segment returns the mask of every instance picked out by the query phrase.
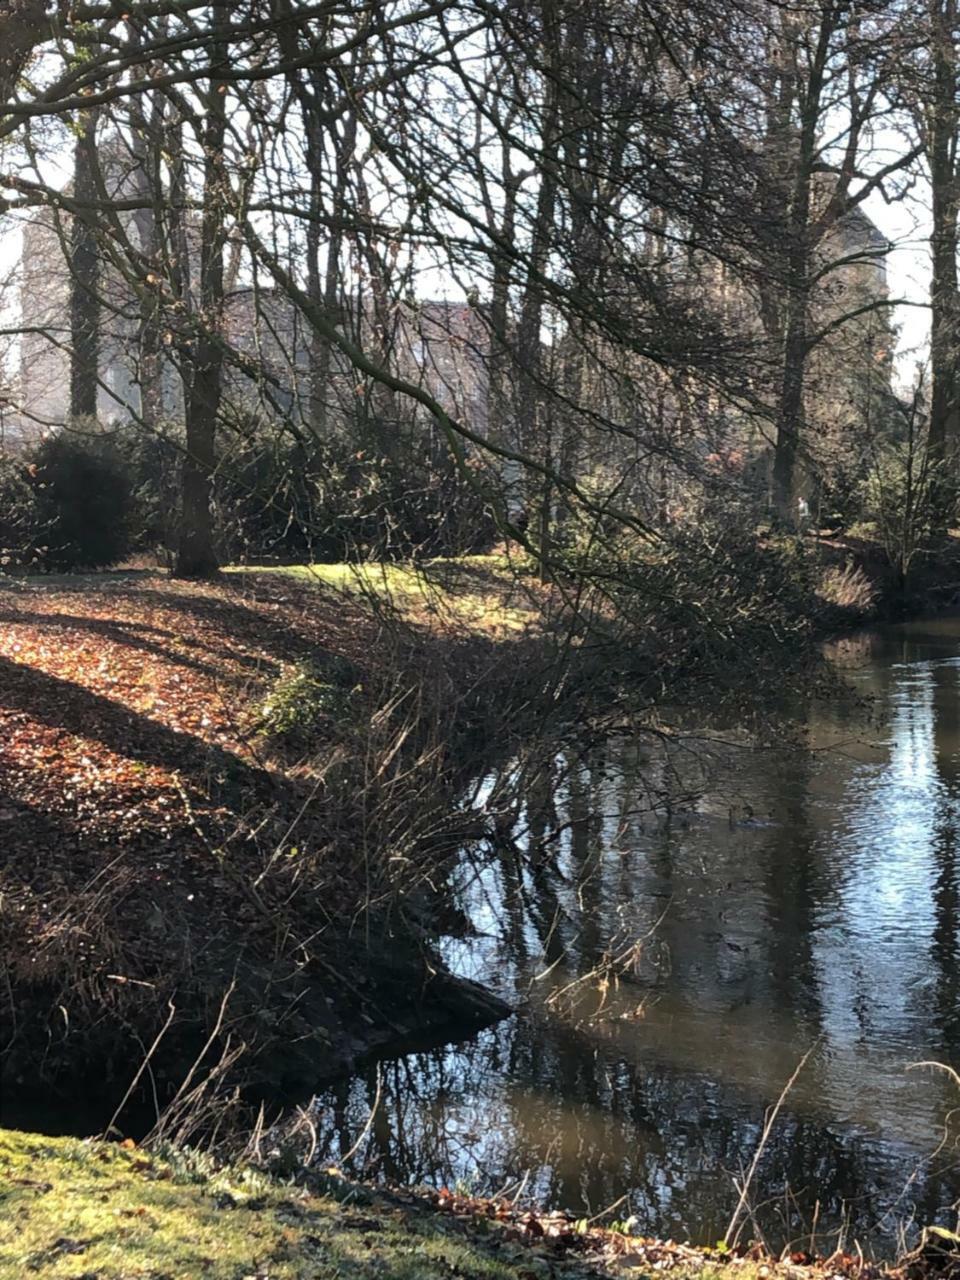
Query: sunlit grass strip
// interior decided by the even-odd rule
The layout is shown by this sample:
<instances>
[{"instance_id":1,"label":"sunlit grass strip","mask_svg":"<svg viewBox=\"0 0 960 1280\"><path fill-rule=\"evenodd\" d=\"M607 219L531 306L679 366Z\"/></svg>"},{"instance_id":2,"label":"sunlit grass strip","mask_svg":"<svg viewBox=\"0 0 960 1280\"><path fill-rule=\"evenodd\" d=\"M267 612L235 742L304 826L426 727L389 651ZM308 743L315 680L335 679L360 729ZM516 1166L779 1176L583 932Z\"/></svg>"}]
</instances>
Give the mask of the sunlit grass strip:
<instances>
[{"instance_id":1,"label":"sunlit grass strip","mask_svg":"<svg viewBox=\"0 0 960 1280\"><path fill-rule=\"evenodd\" d=\"M504 556L480 555L435 559L418 564L373 561L262 566L229 565L227 573L271 573L357 595L369 595L378 601L391 604L407 615L446 620L481 631L516 632L528 630L537 620L538 610L532 597L525 591L515 566Z\"/></svg>"},{"instance_id":2,"label":"sunlit grass strip","mask_svg":"<svg viewBox=\"0 0 960 1280\"><path fill-rule=\"evenodd\" d=\"M206 1280L237 1280L245 1276L269 1276L271 1280L329 1280L348 1275L358 1280L410 1280L427 1275L460 1277L464 1280L515 1280L522 1268L503 1264L472 1243L447 1234L430 1216L400 1212L384 1205L355 1205L310 1195L246 1169L219 1169L203 1158L173 1151L163 1158L120 1146L0 1130L0 1277L36 1276L46 1280L94 1275L100 1280L137 1276L202 1277Z\"/></svg>"}]
</instances>

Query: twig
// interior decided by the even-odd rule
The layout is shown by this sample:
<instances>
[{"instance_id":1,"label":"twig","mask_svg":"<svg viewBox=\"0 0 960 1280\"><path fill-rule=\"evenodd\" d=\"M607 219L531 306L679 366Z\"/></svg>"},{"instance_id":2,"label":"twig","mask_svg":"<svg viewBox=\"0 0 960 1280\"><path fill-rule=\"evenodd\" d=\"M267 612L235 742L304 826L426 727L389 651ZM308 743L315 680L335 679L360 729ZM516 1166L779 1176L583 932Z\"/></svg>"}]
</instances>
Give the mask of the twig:
<instances>
[{"instance_id":1,"label":"twig","mask_svg":"<svg viewBox=\"0 0 960 1280\"><path fill-rule=\"evenodd\" d=\"M115 1124L140 1080L152 1057L161 1042L175 1015L176 1008L172 1000L168 1000L168 1015L163 1026L157 1035L142 1062L122 1099L101 1136L106 1139L114 1130Z\"/></svg>"},{"instance_id":2,"label":"twig","mask_svg":"<svg viewBox=\"0 0 960 1280\"><path fill-rule=\"evenodd\" d=\"M767 1111L761 1137L740 1190L739 1199L723 1239L725 1245L729 1246L733 1243L734 1233L747 1200L751 1184L777 1118L788 1095L810 1057L819 1046L821 1041L819 1037L804 1054L782 1091L774 1106Z\"/></svg>"},{"instance_id":3,"label":"twig","mask_svg":"<svg viewBox=\"0 0 960 1280\"><path fill-rule=\"evenodd\" d=\"M256 1122L246 1147L246 1155L253 1164L262 1164L262 1158L260 1148L264 1129L265 1115L265 1106L261 1101L258 1111Z\"/></svg>"},{"instance_id":4,"label":"twig","mask_svg":"<svg viewBox=\"0 0 960 1280\"><path fill-rule=\"evenodd\" d=\"M309 1115L304 1107L296 1106L297 1124L291 1136L298 1137L301 1127L306 1127L309 1137L309 1146L307 1154L301 1163L304 1169L309 1169L316 1153L318 1142L316 1125Z\"/></svg>"},{"instance_id":5,"label":"twig","mask_svg":"<svg viewBox=\"0 0 960 1280\"><path fill-rule=\"evenodd\" d=\"M151 982L140 980L117 974L107 974L105 979L126 985L134 985L152 989L155 989L156 984Z\"/></svg>"},{"instance_id":6,"label":"twig","mask_svg":"<svg viewBox=\"0 0 960 1280\"><path fill-rule=\"evenodd\" d=\"M187 1091L200 1065L214 1041L219 1034L222 1027L228 1003L236 988L235 978L230 984L222 999L215 1024L200 1052L195 1059L186 1076L166 1109L166 1115L172 1113L177 1104ZM164 1128L162 1118L147 1137L158 1137Z\"/></svg>"},{"instance_id":7,"label":"twig","mask_svg":"<svg viewBox=\"0 0 960 1280\"><path fill-rule=\"evenodd\" d=\"M587 1223L590 1225L599 1221L610 1214L622 1204L629 1199L629 1192L622 1195L608 1206L593 1216L586 1219Z\"/></svg>"},{"instance_id":8,"label":"twig","mask_svg":"<svg viewBox=\"0 0 960 1280\"><path fill-rule=\"evenodd\" d=\"M372 1126L380 1104L382 1091L382 1076L379 1063L377 1069L377 1084L375 1096L372 1108L365 1124L355 1143L348 1152L341 1156L340 1163L345 1165L356 1153L369 1132Z\"/></svg>"},{"instance_id":9,"label":"twig","mask_svg":"<svg viewBox=\"0 0 960 1280\"><path fill-rule=\"evenodd\" d=\"M931 1060L925 1060L907 1065L906 1071L924 1068L932 1068L943 1072L951 1076L955 1083L960 1087L960 1074L953 1068L946 1064Z\"/></svg>"}]
</instances>

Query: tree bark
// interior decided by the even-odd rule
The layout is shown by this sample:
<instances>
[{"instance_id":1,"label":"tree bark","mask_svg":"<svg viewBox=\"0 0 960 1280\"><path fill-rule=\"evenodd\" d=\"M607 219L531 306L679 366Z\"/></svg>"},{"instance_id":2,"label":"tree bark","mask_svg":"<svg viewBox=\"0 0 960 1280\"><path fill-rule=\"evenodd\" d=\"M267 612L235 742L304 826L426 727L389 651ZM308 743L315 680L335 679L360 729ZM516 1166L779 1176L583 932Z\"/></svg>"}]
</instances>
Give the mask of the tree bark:
<instances>
[{"instance_id":1,"label":"tree bark","mask_svg":"<svg viewBox=\"0 0 960 1280\"><path fill-rule=\"evenodd\" d=\"M960 114L956 99L957 85L955 31L957 16L956 0L931 0L931 57L933 76L933 96L928 115L928 155L932 193L931 362L931 399L928 444L932 472L933 524L936 532L943 533L948 526L956 504L956 457L960 436L960 297L957 266L960 193L957 170L957 151Z\"/></svg>"},{"instance_id":2,"label":"tree bark","mask_svg":"<svg viewBox=\"0 0 960 1280\"><path fill-rule=\"evenodd\" d=\"M308 135L309 166L316 204L315 219L308 228L308 288L312 300L322 304L330 318L339 317L341 309L340 302L343 242L343 224L350 167L354 160L356 145L356 117L351 111L347 116L342 140L332 137L336 167L336 184L334 189L323 274L320 270L322 166L322 143L318 137L311 143ZM329 398L331 394L332 356L331 344L316 334L312 342L310 386L312 426L318 439L326 442L329 435ZM312 128L320 130L315 123Z\"/></svg>"},{"instance_id":3,"label":"tree bark","mask_svg":"<svg viewBox=\"0 0 960 1280\"><path fill-rule=\"evenodd\" d=\"M134 180L143 204L134 214L140 252L158 284L140 295L138 345L138 379L140 391L140 414L144 427L153 432L164 417L162 342L162 294L159 282L163 275L158 208L163 199L163 184L159 157L164 127L164 103L161 97L150 103L149 117L143 101L138 99L131 106L131 125L132 147L136 160Z\"/></svg>"},{"instance_id":4,"label":"tree bark","mask_svg":"<svg viewBox=\"0 0 960 1280\"><path fill-rule=\"evenodd\" d=\"M216 459L216 430L222 396L225 223L229 190L224 161L226 126L226 82L214 72L210 81L202 141L204 150L204 181L200 252L199 331L194 344L185 403L186 436L182 478L181 530L175 572L178 577L205 578L216 576L219 567L214 545L211 501ZM219 0L214 11L214 45L211 62L216 69L223 69L227 66L229 11L225 0Z\"/></svg>"},{"instance_id":5,"label":"tree bark","mask_svg":"<svg viewBox=\"0 0 960 1280\"><path fill-rule=\"evenodd\" d=\"M95 418L97 414L100 340L99 254L92 213L81 209L73 216L70 231L70 302L71 324L70 407L71 418ZM95 201L97 194L96 169L96 134L97 112L83 112L75 145L74 168L74 194L79 206Z\"/></svg>"},{"instance_id":6,"label":"tree bark","mask_svg":"<svg viewBox=\"0 0 960 1280\"><path fill-rule=\"evenodd\" d=\"M831 8L821 14L810 66L800 89L796 63L788 62L784 68L783 98L777 108L783 117L782 144L785 149L783 173L791 173L789 210L786 218L787 256L787 295L771 495L776 516L785 523L792 521L796 484L796 465L803 427L809 315L810 267L812 248L811 211L812 185L826 71L832 38L840 18L838 9ZM791 166L790 150L789 103L795 96L800 106L800 126ZM793 20L784 19L784 44L800 35L792 28Z\"/></svg>"},{"instance_id":7,"label":"tree bark","mask_svg":"<svg viewBox=\"0 0 960 1280\"><path fill-rule=\"evenodd\" d=\"M545 411L542 378L544 288L542 282L554 236L558 193L559 133L559 87L562 77L562 35L554 6L548 2L539 6L545 46L544 60L550 69L543 82L544 99L541 150L543 158L537 202L531 234L528 275L521 303L517 343L518 371L518 432L521 450L543 461L545 472L530 478L527 502L530 528L537 530L542 581L548 578L547 561L549 557L551 487L543 477L552 460L551 424Z\"/></svg>"},{"instance_id":8,"label":"tree bark","mask_svg":"<svg viewBox=\"0 0 960 1280\"><path fill-rule=\"evenodd\" d=\"M797 457L804 417L805 364L807 351L807 296L801 283L791 289L787 315L772 483L772 495L774 510L782 521L789 522L793 515L793 508Z\"/></svg>"}]
</instances>

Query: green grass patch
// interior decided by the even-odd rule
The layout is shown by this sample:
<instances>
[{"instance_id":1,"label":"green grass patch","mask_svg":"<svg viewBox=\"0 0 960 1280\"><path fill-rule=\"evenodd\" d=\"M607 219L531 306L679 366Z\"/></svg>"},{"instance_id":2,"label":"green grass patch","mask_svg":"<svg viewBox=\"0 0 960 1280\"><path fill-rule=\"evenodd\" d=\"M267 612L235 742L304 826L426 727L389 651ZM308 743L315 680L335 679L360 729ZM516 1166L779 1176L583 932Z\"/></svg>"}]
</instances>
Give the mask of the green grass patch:
<instances>
[{"instance_id":1,"label":"green grass patch","mask_svg":"<svg viewBox=\"0 0 960 1280\"><path fill-rule=\"evenodd\" d=\"M389 1197L348 1181L333 1170L312 1178L316 1193L244 1166L219 1167L205 1155L177 1148L157 1154L118 1144L51 1137L0 1129L0 1280L262 1280L556 1280L596 1280L605 1275L647 1280L661 1272L676 1280L905 1280L906 1272L847 1255L820 1262L794 1255L782 1262L751 1249L746 1257L724 1247L703 1249L619 1233L618 1223L607 1230L563 1217L561 1236L549 1239L553 1218L506 1207L506 1220L488 1216L492 1201L469 1201L450 1211L458 1197L442 1191L434 1208L411 1194ZM942 1230L923 1239L951 1261L957 1237Z\"/></svg>"},{"instance_id":2,"label":"green grass patch","mask_svg":"<svg viewBox=\"0 0 960 1280\"><path fill-rule=\"evenodd\" d=\"M490 1250L452 1230L439 1215L398 1208L365 1195L353 1201L348 1184L344 1200L312 1196L247 1169L216 1170L201 1160L174 1154L166 1158L107 1144L0 1130L0 1277L6 1280L25 1277L122 1280L262 1280L424 1280L428 1277L459 1277L463 1280L515 1280L532 1274L530 1259L523 1265L494 1257Z\"/></svg>"},{"instance_id":3,"label":"green grass patch","mask_svg":"<svg viewBox=\"0 0 960 1280\"><path fill-rule=\"evenodd\" d=\"M517 632L534 624L539 612L531 590L531 580L521 573L519 564L502 555L474 555L450 558L440 558L416 564L372 561L356 563L302 564L275 566L229 566L225 573L265 573L283 575L297 581L369 598L378 603L388 603L407 616L420 617L426 616L479 630Z\"/></svg>"}]
</instances>

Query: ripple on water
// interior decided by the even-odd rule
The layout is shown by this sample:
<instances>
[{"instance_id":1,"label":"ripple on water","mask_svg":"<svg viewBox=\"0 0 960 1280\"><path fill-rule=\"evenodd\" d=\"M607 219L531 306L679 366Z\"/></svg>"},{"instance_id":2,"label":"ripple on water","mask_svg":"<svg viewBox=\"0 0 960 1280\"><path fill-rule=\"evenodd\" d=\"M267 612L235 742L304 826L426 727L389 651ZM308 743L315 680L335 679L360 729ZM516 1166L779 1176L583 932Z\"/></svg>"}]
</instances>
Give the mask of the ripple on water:
<instances>
[{"instance_id":1,"label":"ripple on water","mask_svg":"<svg viewBox=\"0 0 960 1280\"><path fill-rule=\"evenodd\" d=\"M642 810L660 763L635 742L608 743L595 759L555 762L555 786L528 801L530 826L555 831L556 870L523 871L507 857L463 876L462 895L478 934L446 946L453 967L495 986L519 1002L519 1014L467 1042L383 1064L383 1102L358 1159L385 1176L450 1184L461 1177L486 1190L516 1181L552 1203L591 1213L622 1196L657 1229L712 1239L723 1230L736 1199L732 1181L751 1158L765 1112L808 1049L817 1045L784 1108L759 1171L756 1199L773 1238L809 1227L814 1203L826 1232L851 1218L859 1237L895 1235L895 1225L911 1216L949 1221L947 1206L960 1195L956 1145L932 1162L949 1108L960 1100L945 1074L906 1069L920 1059L960 1062L960 621L941 619L882 632L854 679L876 702L862 725L843 707L819 706L809 714L812 753L717 751L711 762L714 784L687 821L657 822ZM364 1074L317 1100L318 1122L330 1148L352 1145L376 1091L373 1076ZM601 1001L596 984L555 1008L548 998L594 966L606 948L651 934L621 983L606 990L602 1017L587 1019Z\"/></svg>"}]
</instances>

